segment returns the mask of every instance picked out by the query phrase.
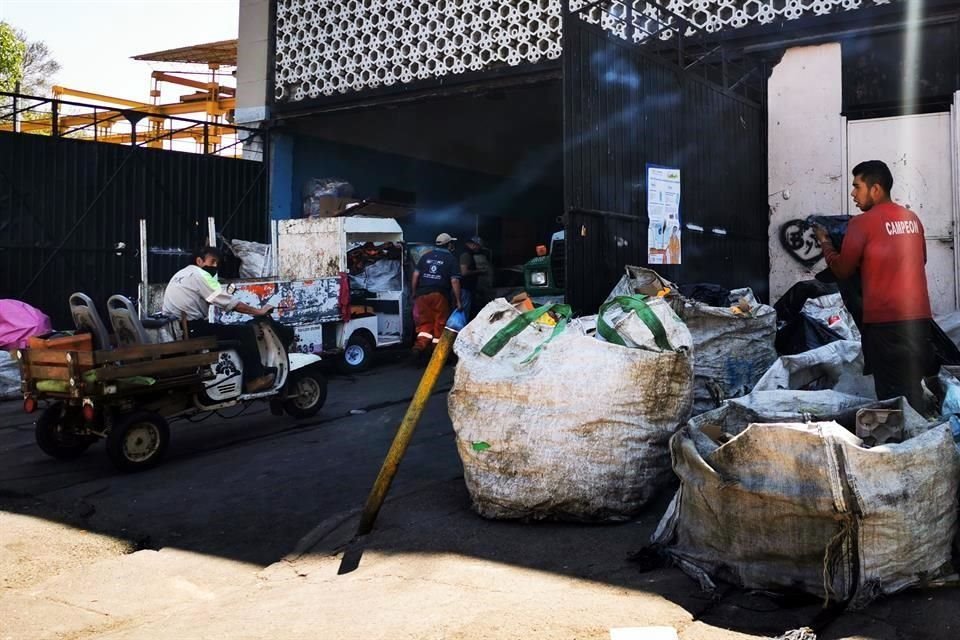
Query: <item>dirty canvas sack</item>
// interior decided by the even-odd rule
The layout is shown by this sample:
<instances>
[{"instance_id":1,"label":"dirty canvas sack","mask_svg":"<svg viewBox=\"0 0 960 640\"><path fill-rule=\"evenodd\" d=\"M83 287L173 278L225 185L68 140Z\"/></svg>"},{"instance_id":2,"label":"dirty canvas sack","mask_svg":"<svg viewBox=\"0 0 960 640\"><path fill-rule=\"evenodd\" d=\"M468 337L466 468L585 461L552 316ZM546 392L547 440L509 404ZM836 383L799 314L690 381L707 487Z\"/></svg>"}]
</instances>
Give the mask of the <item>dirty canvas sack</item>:
<instances>
[{"instance_id":1,"label":"dirty canvas sack","mask_svg":"<svg viewBox=\"0 0 960 640\"><path fill-rule=\"evenodd\" d=\"M776 390L772 391L755 391L745 396L727 401L723 406L695 417L690 422L694 427L716 439L723 439L722 434L738 434L746 425L754 423L772 423L826 421L835 421L851 430L855 427L856 414L859 409L877 405L877 401L829 390L811 391Z\"/></svg>"},{"instance_id":2,"label":"dirty canvas sack","mask_svg":"<svg viewBox=\"0 0 960 640\"><path fill-rule=\"evenodd\" d=\"M627 265L625 269L625 273L614 287L604 303L608 303L617 297L636 295L643 295L649 297L664 296L677 312L682 304L682 298L677 294L678 286L659 275L656 271L642 267Z\"/></svg>"},{"instance_id":3,"label":"dirty canvas sack","mask_svg":"<svg viewBox=\"0 0 960 640\"><path fill-rule=\"evenodd\" d=\"M777 359L775 344L777 321L776 312L772 307L758 303L749 288L730 291L730 307L713 307L687 298L678 313L691 332L694 341L695 369L694 415L717 407L725 399L741 396L751 391L756 383Z\"/></svg>"},{"instance_id":4,"label":"dirty canvas sack","mask_svg":"<svg viewBox=\"0 0 960 640\"><path fill-rule=\"evenodd\" d=\"M670 441L674 468L682 484L657 528L652 540L709 591L719 579L750 589L803 592L860 607L875 598L951 574L951 544L957 528L957 492L960 481L960 453L953 445L949 425L939 425L903 442L866 448L860 439L835 422L788 423L742 425L733 438L721 445L711 437L693 420Z\"/></svg>"},{"instance_id":5,"label":"dirty canvas sack","mask_svg":"<svg viewBox=\"0 0 960 640\"><path fill-rule=\"evenodd\" d=\"M401 291L402 287L402 279L401 262L397 260L391 260L383 259L366 265L361 274L349 276L351 288L364 289L373 293Z\"/></svg>"},{"instance_id":6,"label":"dirty canvas sack","mask_svg":"<svg viewBox=\"0 0 960 640\"><path fill-rule=\"evenodd\" d=\"M568 321L569 308L549 305L523 314L501 298L490 303L460 332L454 347L459 360L448 406L474 509L484 517L596 521L628 519L672 480L668 448L669 438L688 417L692 399L692 364L688 347L662 351L653 340L642 348L629 348L588 335L591 319ZM684 330L670 326L663 334L680 335ZM554 317L542 315L550 309L557 312Z\"/></svg>"},{"instance_id":7,"label":"dirty canvas sack","mask_svg":"<svg viewBox=\"0 0 960 640\"><path fill-rule=\"evenodd\" d=\"M754 390L774 390L778 389L811 390L831 389L852 395L876 399L873 377L863 375L863 360L861 343L853 341L836 341L803 353L780 357L755 385Z\"/></svg>"},{"instance_id":8,"label":"dirty canvas sack","mask_svg":"<svg viewBox=\"0 0 960 640\"><path fill-rule=\"evenodd\" d=\"M0 400L15 399L21 397L21 390L20 386L21 382L19 365L15 359L5 350L0 350Z\"/></svg>"},{"instance_id":9,"label":"dirty canvas sack","mask_svg":"<svg viewBox=\"0 0 960 640\"><path fill-rule=\"evenodd\" d=\"M608 303L618 296L641 294L649 296L663 296L685 324L693 337L695 370L694 415L717 407L725 399L746 394L777 358L775 346L777 318L774 308L759 303L749 288L736 289L729 292L729 307L715 307L678 295L678 287L652 270L635 266L626 266L624 275L607 298ZM733 310L743 301L742 310Z\"/></svg>"},{"instance_id":10,"label":"dirty canvas sack","mask_svg":"<svg viewBox=\"0 0 960 640\"><path fill-rule=\"evenodd\" d=\"M272 267L271 245L249 241L234 239L229 244L231 251L241 263L239 270L239 278L262 278L270 276Z\"/></svg>"}]
</instances>

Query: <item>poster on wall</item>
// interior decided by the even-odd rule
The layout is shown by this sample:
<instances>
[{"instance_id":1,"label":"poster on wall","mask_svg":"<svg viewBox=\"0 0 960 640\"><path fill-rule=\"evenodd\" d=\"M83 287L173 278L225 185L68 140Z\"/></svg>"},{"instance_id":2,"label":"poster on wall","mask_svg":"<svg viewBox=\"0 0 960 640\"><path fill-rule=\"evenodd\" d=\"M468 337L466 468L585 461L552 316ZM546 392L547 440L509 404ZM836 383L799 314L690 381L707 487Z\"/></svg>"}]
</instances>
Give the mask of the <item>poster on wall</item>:
<instances>
[{"instance_id":1,"label":"poster on wall","mask_svg":"<svg viewBox=\"0 0 960 640\"><path fill-rule=\"evenodd\" d=\"M681 192L680 169L651 164L647 164L647 209L649 222L648 233L648 264L653 265L658 264L677 265L681 264L682 250L680 216L680 200Z\"/></svg>"}]
</instances>

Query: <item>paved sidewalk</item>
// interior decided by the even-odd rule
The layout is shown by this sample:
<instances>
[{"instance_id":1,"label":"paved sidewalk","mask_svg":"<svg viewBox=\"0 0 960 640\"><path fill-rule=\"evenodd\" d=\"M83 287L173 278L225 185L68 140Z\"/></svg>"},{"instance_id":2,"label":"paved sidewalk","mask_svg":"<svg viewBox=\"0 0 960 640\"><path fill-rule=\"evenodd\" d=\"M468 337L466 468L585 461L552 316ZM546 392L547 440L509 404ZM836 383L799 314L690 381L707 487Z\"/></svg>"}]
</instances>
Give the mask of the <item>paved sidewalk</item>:
<instances>
[{"instance_id":1,"label":"paved sidewalk","mask_svg":"<svg viewBox=\"0 0 960 640\"><path fill-rule=\"evenodd\" d=\"M461 477L413 488L388 500L375 531L357 547L363 552L356 571L337 576L344 550L356 525L356 514L341 514L322 523L301 542L302 556L294 554L267 567L171 549L145 550L76 567L26 589L6 590L0 597L1 638L137 639L170 640L217 638L455 639L546 638L607 639L611 627L674 626L682 640L719 640L766 637L808 624L820 609L817 603L787 607L769 597L730 590L715 602L699 592L694 582L670 567L645 573L627 557L643 545L657 519L655 509L636 522L606 526L489 522L471 513ZM887 640L955 638L957 631L956 606L960 598L954 589L910 593L878 603L865 612L847 614L819 637Z\"/></svg>"}]
</instances>

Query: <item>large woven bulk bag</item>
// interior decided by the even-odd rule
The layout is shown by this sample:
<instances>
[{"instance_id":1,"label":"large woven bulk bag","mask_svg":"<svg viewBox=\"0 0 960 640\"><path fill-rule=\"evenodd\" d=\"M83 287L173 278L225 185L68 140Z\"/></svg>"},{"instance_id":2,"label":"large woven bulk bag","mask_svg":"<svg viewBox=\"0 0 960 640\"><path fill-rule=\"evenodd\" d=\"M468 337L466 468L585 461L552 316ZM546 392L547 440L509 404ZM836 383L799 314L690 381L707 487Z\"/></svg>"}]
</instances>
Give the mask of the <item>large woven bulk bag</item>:
<instances>
[{"instance_id":1,"label":"large woven bulk bag","mask_svg":"<svg viewBox=\"0 0 960 640\"><path fill-rule=\"evenodd\" d=\"M715 421L722 409L693 420L671 440L673 465L682 483L652 539L688 573L709 589L718 578L749 589L799 591L861 607L881 594L888 594L952 573L951 546L957 527L957 492L960 481L960 458L947 425L933 427L899 443L867 448L856 436L834 422L734 425L726 424L735 437L720 445L709 433L708 424Z\"/></svg>"},{"instance_id":2,"label":"large woven bulk bag","mask_svg":"<svg viewBox=\"0 0 960 640\"><path fill-rule=\"evenodd\" d=\"M731 290L729 294L730 306L716 307L679 295L677 286L650 269L634 266L626 266L624 275L611 292L608 303L617 297L635 294L664 295L693 336L695 376L693 415L717 408L723 400L742 396L750 392L754 385L777 359L775 344L777 316L773 307L759 303L749 288Z\"/></svg>"},{"instance_id":3,"label":"large woven bulk bag","mask_svg":"<svg viewBox=\"0 0 960 640\"><path fill-rule=\"evenodd\" d=\"M603 341L587 333L592 320L565 322L566 309L561 308L559 322L545 319L542 308L523 315L502 299L489 303L459 335L454 348L459 360L448 406L474 509L484 517L587 520L622 520L631 517L659 490L672 483L668 439L688 417L692 400L692 365L689 350L690 338L674 316L664 316L662 331L683 344L676 349L663 350L653 342L635 349Z\"/></svg>"},{"instance_id":4,"label":"large woven bulk bag","mask_svg":"<svg viewBox=\"0 0 960 640\"><path fill-rule=\"evenodd\" d=\"M729 307L714 307L687 298L678 313L693 335L695 356L694 415L717 407L724 400L748 394L777 358L775 346L777 315L772 307L757 303L749 289L731 290L731 300L745 299L744 311L734 303Z\"/></svg>"}]
</instances>

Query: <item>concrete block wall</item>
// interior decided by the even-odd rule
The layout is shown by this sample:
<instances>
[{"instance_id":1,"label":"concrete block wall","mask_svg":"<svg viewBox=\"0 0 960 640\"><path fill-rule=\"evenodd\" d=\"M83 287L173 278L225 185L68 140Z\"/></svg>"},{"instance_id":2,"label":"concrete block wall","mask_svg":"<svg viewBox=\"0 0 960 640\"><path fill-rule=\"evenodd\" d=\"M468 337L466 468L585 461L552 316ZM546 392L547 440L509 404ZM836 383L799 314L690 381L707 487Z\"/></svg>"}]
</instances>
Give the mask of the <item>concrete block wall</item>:
<instances>
[{"instance_id":1,"label":"concrete block wall","mask_svg":"<svg viewBox=\"0 0 960 640\"><path fill-rule=\"evenodd\" d=\"M236 120L238 124L256 125L266 117L266 103L268 88L268 65L270 0L240 0L238 40L237 96Z\"/></svg>"}]
</instances>

